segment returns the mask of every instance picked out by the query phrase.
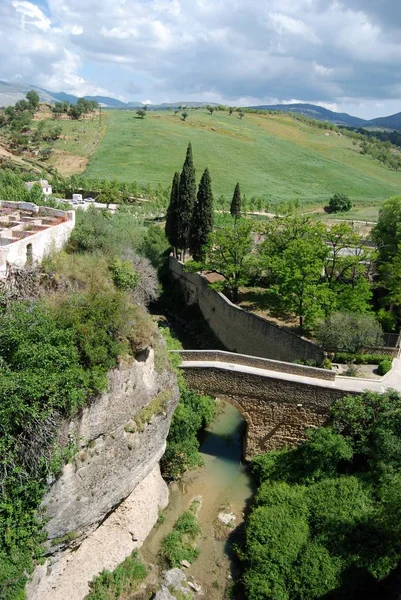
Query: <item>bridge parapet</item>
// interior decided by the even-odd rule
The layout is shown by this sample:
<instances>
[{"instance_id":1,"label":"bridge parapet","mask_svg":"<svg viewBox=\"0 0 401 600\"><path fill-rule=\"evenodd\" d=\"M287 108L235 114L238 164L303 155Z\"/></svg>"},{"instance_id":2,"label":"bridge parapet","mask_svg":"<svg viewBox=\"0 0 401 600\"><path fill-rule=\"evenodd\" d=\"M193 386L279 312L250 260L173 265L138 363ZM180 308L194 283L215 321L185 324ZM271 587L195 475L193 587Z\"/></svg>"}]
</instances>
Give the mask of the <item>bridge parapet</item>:
<instances>
[{"instance_id":1,"label":"bridge parapet","mask_svg":"<svg viewBox=\"0 0 401 600\"><path fill-rule=\"evenodd\" d=\"M334 371L286 362L229 352L216 350L178 350L173 352L180 355L185 362L217 362L228 363L247 366L272 371L297 375L330 381L335 381L336 375Z\"/></svg>"}]
</instances>

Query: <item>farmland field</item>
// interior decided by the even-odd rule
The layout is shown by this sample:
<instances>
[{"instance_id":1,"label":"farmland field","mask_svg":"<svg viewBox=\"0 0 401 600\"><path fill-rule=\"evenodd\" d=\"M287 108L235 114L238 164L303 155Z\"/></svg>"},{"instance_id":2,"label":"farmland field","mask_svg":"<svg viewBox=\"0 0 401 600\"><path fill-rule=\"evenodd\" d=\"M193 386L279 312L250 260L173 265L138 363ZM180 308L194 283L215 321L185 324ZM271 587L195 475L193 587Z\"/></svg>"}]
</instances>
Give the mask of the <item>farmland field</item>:
<instances>
[{"instance_id":1,"label":"farmland field","mask_svg":"<svg viewBox=\"0 0 401 600\"><path fill-rule=\"evenodd\" d=\"M180 169L184 159L187 144L191 140L198 177L207 165L210 169L215 195L231 196L235 183L240 180L242 192L248 196L262 196L273 204L298 199L302 205L325 205L333 192L347 193L356 205L355 218L361 212L362 218L374 217L383 199L401 192L401 172L394 172L365 155L361 155L350 139L332 132L314 128L284 115L270 116L247 114L241 121L235 113L231 116L226 112L215 112L212 116L203 109L189 111L187 122L169 111L148 113L144 119L138 118L134 111L108 111L106 132L100 144L90 159L85 174L91 177L113 177L125 181L137 181L141 184L170 184L174 171Z\"/></svg>"}]
</instances>

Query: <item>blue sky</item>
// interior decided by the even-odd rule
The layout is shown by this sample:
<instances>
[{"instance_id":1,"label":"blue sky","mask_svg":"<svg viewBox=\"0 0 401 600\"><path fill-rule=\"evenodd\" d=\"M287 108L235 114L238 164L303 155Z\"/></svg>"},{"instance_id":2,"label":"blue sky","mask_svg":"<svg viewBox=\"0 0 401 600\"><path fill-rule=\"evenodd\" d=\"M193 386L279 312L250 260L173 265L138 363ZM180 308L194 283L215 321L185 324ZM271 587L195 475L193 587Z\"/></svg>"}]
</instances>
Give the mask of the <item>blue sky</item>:
<instances>
[{"instance_id":1,"label":"blue sky","mask_svg":"<svg viewBox=\"0 0 401 600\"><path fill-rule=\"evenodd\" d=\"M54 91L62 91L78 94L106 94L122 99L157 103L162 102L199 100L239 105L299 101L316 103L367 118L401 111L401 2L396 0L35 0L0 0L0 79L33 84Z\"/></svg>"}]
</instances>

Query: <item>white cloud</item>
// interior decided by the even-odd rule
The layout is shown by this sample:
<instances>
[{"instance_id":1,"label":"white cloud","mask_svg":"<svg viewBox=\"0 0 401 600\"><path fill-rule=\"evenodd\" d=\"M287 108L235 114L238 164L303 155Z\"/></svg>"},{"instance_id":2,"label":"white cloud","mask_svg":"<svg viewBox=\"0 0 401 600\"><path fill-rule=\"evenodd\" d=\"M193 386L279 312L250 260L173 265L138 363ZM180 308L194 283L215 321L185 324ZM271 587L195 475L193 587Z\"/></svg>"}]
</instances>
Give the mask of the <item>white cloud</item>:
<instances>
[{"instance_id":1,"label":"white cloud","mask_svg":"<svg viewBox=\"0 0 401 600\"><path fill-rule=\"evenodd\" d=\"M103 89L102 85L85 81L81 74L86 63L97 64L100 82L103 68L115 69L127 90L138 90L158 101L201 99L236 104L248 97L251 103L263 102L267 99L314 101L326 106L349 104L361 105L361 98L373 103L399 97L401 88L401 74L395 66L401 59L401 3L395 0L305 0L139 0L49 0L46 14L33 1L13 0L4 5L4 0L0 4L0 78L16 78L49 87L70 91Z\"/></svg>"}]
</instances>

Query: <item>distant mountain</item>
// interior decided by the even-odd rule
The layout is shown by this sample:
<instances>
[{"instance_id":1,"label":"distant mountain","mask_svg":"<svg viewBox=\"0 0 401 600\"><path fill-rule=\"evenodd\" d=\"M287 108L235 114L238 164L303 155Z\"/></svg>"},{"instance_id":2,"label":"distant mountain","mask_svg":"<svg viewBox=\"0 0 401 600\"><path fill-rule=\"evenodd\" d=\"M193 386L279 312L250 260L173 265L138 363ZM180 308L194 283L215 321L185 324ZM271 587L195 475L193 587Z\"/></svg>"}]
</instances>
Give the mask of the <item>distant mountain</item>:
<instances>
[{"instance_id":1,"label":"distant mountain","mask_svg":"<svg viewBox=\"0 0 401 600\"><path fill-rule=\"evenodd\" d=\"M262 105L248 107L254 109L291 112L302 114L310 118L322 121L326 121L338 125L359 128L379 128L401 131L401 113L385 117L381 117L370 120L363 119L344 113L335 112L320 106L304 103L294 103L290 104ZM40 97L41 102L52 104L58 101L67 101L74 105L79 97L63 92L54 92L31 85L11 83L0 81L0 107L14 104L19 100L25 98L26 93L31 89L36 90ZM106 108L133 110L144 106L142 102L132 101L126 103L113 97L96 95L92 96L83 96L87 99L95 100L102 106ZM163 103L158 105L148 104L148 110L160 110L179 109L179 107L195 108L209 105L217 107L217 103L197 102L182 102Z\"/></svg>"},{"instance_id":2,"label":"distant mountain","mask_svg":"<svg viewBox=\"0 0 401 600\"><path fill-rule=\"evenodd\" d=\"M255 109L291 112L302 114L310 118L333 123L339 125L355 127L362 127L368 124L368 121L357 117L352 116L346 113L338 113L317 105L309 104L294 103L292 104L266 105L260 106L254 106Z\"/></svg>"},{"instance_id":3,"label":"distant mountain","mask_svg":"<svg viewBox=\"0 0 401 600\"><path fill-rule=\"evenodd\" d=\"M52 97L52 102L50 103L54 104L57 100L57 102L68 102L71 104L76 104L78 97L74 95L62 92L57 93L44 90L48 95Z\"/></svg>"},{"instance_id":4,"label":"distant mountain","mask_svg":"<svg viewBox=\"0 0 401 600\"><path fill-rule=\"evenodd\" d=\"M384 128L388 129L401 131L401 112L387 117L373 119L369 121L369 126L373 127Z\"/></svg>"},{"instance_id":5,"label":"distant mountain","mask_svg":"<svg viewBox=\"0 0 401 600\"><path fill-rule=\"evenodd\" d=\"M26 94L29 90L34 89L39 94L41 102L52 104L56 102L62 102L67 101L71 104L76 104L78 97L74 95L63 92L54 92L31 85L17 84L0 81L0 106L7 106L15 104L19 100L24 99ZM95 100L104 107L125 108L129 106L142 106L142 103L131 102L127 104L115 98L104 96L84 96L86 99Z\"/></svg>"},{"instance_id":6,"label":"distant mountain","mask_svg":"<svg viewBox=\"0 0 401 600\"><path fill-rule=\"evenodd\" d=\"M15 104L18 100L25 99L26 93L33 88L39 95L41 102L46 103L54 102L52 94L35 86L22 84L12 84L4 81L0 81L0 106L7 106Z\"/></svg>"}]
</instances>

